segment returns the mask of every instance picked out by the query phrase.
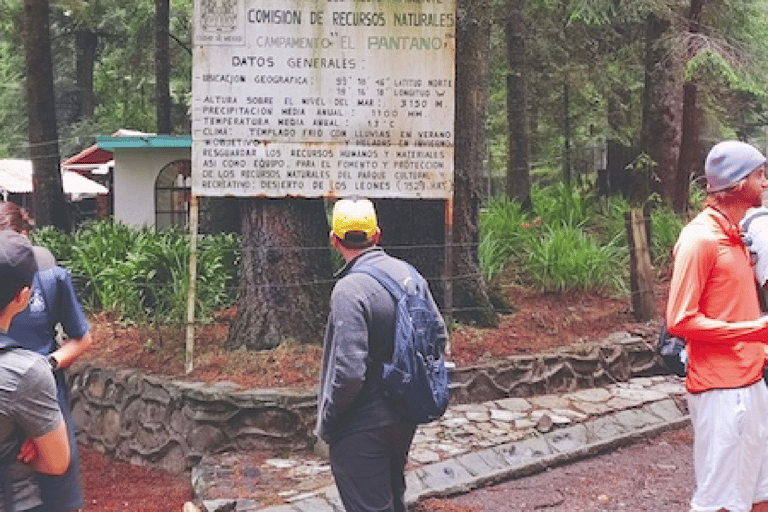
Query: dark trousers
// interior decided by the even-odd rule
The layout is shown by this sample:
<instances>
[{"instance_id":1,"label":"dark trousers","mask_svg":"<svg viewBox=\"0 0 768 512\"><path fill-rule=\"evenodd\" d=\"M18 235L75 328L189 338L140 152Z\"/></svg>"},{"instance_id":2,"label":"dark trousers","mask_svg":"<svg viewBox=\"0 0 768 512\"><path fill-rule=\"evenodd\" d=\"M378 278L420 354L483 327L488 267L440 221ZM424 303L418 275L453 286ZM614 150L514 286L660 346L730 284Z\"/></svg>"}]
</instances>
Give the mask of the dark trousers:
<instances>
[{"instance_id":1,"label":"dark trousers","mask_svg":"<svg viewBox=\"0 0 768 512\"><path fill-rule=\"evenodd\" d=\"M353 433L345 436L330 445L330 464L341 499L347 512L405 512L405 481L404 472L408 454L415 430L413 426L396 424L377 429Z\"/></svg>"}]
</instances>

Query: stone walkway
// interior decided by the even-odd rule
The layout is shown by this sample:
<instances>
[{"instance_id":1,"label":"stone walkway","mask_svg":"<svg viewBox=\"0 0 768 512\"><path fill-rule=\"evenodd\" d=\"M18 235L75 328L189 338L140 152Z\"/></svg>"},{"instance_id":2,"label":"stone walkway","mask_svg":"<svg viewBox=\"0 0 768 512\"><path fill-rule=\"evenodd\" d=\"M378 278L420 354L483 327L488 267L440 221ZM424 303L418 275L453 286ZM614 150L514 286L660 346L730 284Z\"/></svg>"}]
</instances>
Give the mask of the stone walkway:
<instances>
[{"instance_id":1,"label":"stone walkway","mask_svg":"<svg viewBox=\"0 0 768 512\"><path fill-rule=\"evenodd\" d=\"M639 438L684 425L688 420L682 380L672 375L632 379L628 382L572 392L523 398L510 398L475 404L452 405L441 420L419 427L413 442L407 474L407 502L413 503L426 498L452 495L497 482L535 473L550 467L610 450ZM282 466L297 476L306 476L307 484L298 489L285 489L277 498L285 504L265 507L256 501L235 496L225 499L205 499L206 483L228 478L238 472L238 468L202 465L192 472L193 483L205 512L235 511L240 512L330 512L343 511L328 465L318 458L296 459L265 460L265 466ZM183 512L196 512L197 508L189 502Z\"/></svg>"}]
</instances>

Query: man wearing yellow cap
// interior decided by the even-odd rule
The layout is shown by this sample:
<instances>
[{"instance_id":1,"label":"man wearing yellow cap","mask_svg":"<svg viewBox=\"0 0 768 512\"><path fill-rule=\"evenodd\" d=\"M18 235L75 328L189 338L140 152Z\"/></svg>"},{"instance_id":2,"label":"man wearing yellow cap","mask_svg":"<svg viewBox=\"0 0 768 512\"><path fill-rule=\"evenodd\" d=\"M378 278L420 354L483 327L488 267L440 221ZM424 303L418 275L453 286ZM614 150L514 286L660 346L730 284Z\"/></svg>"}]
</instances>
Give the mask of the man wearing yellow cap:
<instances>
[{"instance_id":1,"label":"man wearing yellow cap","mask_svg":"<svg viewBox=\"0 0 768 512\"><path fill-rule=\"evenodd\" d=\"M385 253L378 245L381 235L373 205L368 199L341 199L334 206L330 239L347 264L336 274L339 279L332 292L330 313L326 329L318 406L317 435L329 445L331 469L346 512L363 511L401 512L406 510L404 470L416 426L403 420L386 401L381 384L382 365L392 360L395 328L395 300L376 279L365 273L351 271L356 265L370 265L385 271L407 291L419 290L437 312L437 307L423 278L417 274L419 282L415 284L408 264ZM442 324L440 344L445 345L447 332Z\"/></svg>"}]
</instances>

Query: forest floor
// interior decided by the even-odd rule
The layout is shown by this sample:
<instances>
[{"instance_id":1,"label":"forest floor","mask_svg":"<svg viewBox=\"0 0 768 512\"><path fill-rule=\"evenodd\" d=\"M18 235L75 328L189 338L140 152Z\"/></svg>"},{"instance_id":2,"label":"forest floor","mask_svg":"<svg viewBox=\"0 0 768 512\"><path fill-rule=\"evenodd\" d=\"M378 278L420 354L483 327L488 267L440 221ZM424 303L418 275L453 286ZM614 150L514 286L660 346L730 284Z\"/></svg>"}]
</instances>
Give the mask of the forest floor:
<instances>
[{"instance_id":1,"label":"forest floor","mask_svg":"<svg viewBox=\"0 0 768 512\"><path fill-rule=\"evenodd\" d=\"M178 379L211 382L227 380L248 388L292 387L309 388L317 385L322 349L319 338L317 345L282 346L269 351L257 352L227 349L226 343L227 329L235 311L229 310L217 315L216 322L195 330L194 371L185 374L185 331L183 327L172 329L139 328L123 325L104 315L91 318L95 345L83 359L115 367L133 368ZM621 330L640 333L647 331L648 325L633 319L630 298L579 292L543 293L521 286L508 286L504 293L514 308L514 312L502 315L497 328L458 327L452 332L450 359L459 367L501 359L507 356L542 352L575 343L599 341L611 333ZM174 475L109 459L97 452L82 447L83 456L81 464L86 500L85 512L127 511L142 512L179 512L185 501L192 499L189 475ZM658 314L663 312L667 284L660 283L657 290Z\"/></svg>"}]
</instances>

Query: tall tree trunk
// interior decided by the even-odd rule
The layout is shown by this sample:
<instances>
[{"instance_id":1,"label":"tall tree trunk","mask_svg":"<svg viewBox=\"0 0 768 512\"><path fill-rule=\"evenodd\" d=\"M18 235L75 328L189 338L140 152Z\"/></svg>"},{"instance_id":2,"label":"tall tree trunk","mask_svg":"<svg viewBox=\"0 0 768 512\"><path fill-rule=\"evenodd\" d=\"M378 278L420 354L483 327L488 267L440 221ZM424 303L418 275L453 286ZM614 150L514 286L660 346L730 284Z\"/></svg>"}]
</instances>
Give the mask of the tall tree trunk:
<instances>
[{"instance_id":1,"label":"tall tree trunk","mask_svg":"<svg viewBox=\"0 0 768 512\"><path fill-rule=\"evenodd\" d=\"M374 201L381 233L381 246L390 254L411 263L427 280L438 304L444 306L444 297L442 273L444 263L445 223L445 213L444 200L396 199L375 199Z\"/></svg>"},{"instance_id":2,"label":"tall tree trunk","mask_svg":"<svg viewBox=\"0 0 768 512\"><path fill-rule=\"evenodd\" d=\"M563 136L564 140L563 155L563 176L565 184L570 187L572 176L571 125L570 127L570 85L567 73L562 87L563 93L562 97L563 121Z\"/></svg>"},{"instance_id":3,"label":"tall tree trunk","mask_svg":"<svg viewBox=\"0 0 768 512\"><path fill-rule=\"evenodd\" d=\"M49 5L48 0L24 0L24 40L26 52L26 87L28 106L30 155L33 163L33 212L38 225L52 225L64 231L70 231L68 210L64 196L60 166L54 90L50 38Z\"/></svg>"},{"instance_id":4,"label":"tall tree trunk","mask_svg":"<svg viewBox=\"0 0 768 512\"><path fill-rule=\"evenodd\" d=\"M682 129L679 159L674 181L674 187L669 191L673 194L667 199L674 211L682 215L688 213L689 203L690 184L695 176L703 175L704 149L701 140L701 128L704 122L703 112L697 105L697 85L692 82L685 82L683 89L683 102Z\"/></svg>"},{"instance_id":5,"label":"tall tree trunk","mask_svg":"<svg viewBox=\"0 0 768 512\"><path fill-rule=\"evenodd\" d=\"M607 193L611 195L621 194L626 197L630 196L629 178L627 168L635 157L635 149L617 137L606 140L606 165ZM624 87L618 85L609 90L607 120L612 134L626 133L628 127L632 125L631 104L631 92Z\"/></svg>"},{"instance_id":6,"label":"tall tree trunk","mask_svg":"<svg viewBox=\"0 0 768 512\"><path fill-rule=\"evenodd\" d=\"M683 100L682 131L679 160L671 196L669 200L675 212L682 214L687 214L689 205L689 187L693 177L703 174L702 163L704 159L704 151L701 141L701 128L703 124L703 113L697 103L697 83L690 81L686 81L683 87ZM705 0L691 0L688 18L689 41L687 58L690 59L694 57L697 50L692 43L693 35L701 32L700 21Z\"/></svg>"},{"instance_id":7,"label":"tall tree trunk","mask_svg":"<svg viewBox=\"0 0 768 512\"><path fill-rule=\"evenodd\" d=\"M391 254L409 261L428 279L436 301L445 309L446 289L442 278L451 279L451 311L443 311L458 321L483 326L497 325L498 317L488 296L487 287L480 272L477 255L479 209L483 176L483 162L486 156L485 127L487 100L488 59L491 24L491 0L459 0L457 18L455 144L454 196L452 218L453 243L450 248L452 264L447 276L442 275L446 266L445 241L446 213L444 201L426 200L382 200L375 202L382 231L382 246Z\"/></svg>"},{"instance_id":8,"label":"tall tree trunk","mask_svg":"<svg viewBox=\"0 0 768 512\"><path fill-rule=\"evenodd\" d=\"M172 129L171 120L170 71L170 43L169 34L170 0L155 0L155 73L156 89L155 93L156 111L156 129L159 134L170 134Z\"/></svg>"},{"instance_id":9,"label":"tall tree trunk","mask_svg":"<svg viewBox=\"0 0 768 512\"><path fill-rule=\"evenodd\" d=\"M508 159L506 189L508 197L519 202L525 210L533 210L530 195L531 182L530 175L530 143L528 131L528 95L527 91L528 73L526 53L526 40L524 14L525 0L507 0L506 7L505 30L508 62L510 70L507 80Z\"/></svg>"},{"instance_id":10,"label":"tall tree trunk","mask_svg":"<svg viewBox=\"0 0 768 512\"><path fill-rule=\"evenodd\" d=\"M673 27L669 21L650 15L647 21L645 69L645 84L643 100L643 113L640 151L646 154L651 160L651 165L637 165L632 177L631 198L635 204L643 204L650 195L652 180L659 183L662 197L671 198L674 194L681 138L682 120L682 69L680 60L670 48L670 33Z\"/></svg>"},{"instance_id":11,"label":"tall tree trunk","mask_svg":"<svg viewBox=\"0 0 768 512\"><path fill-rule=\"evenodd\" d=\"M78 103L76 112L74 118L79 120L85 117L92 117L95 111L96 101L93 79L94 70L97 54L98 37L96 33L90 30L84 29L77 31L75 35L76 55L76 75L78 95Z\"/></svg>"},{"instance_id":12,"label":"tall tree trunk","mask_svg":"<svg viewBox=\"0 0 768 512\"><path fill-rule=\"evenodd\" d=\"M528 121L528 129L527 133L528 139L529 160L535 161L541 153L541 143L539 129L540 105L538 101L528 101L526 106ZM530 97L536 97L536 91L529 91L526 93ZM530 161L529 163L529 170L530 168Z\"/></svg>"},{"instance_id":13,"label":"tall tree trunk","mask_svg":"<svg viewBox=\"0 0 768 512\"><path fill-rule=\"evenodd\" d=\"M487 152L486 133L489 64L488 60L492 22L492 2L488 0L458 0L458 8L463 11L457 26L455 144L455 157L453 227L453 259L452 263L454 318L465 323L473 323L485 327L497 326L498 317L489 298L487 286L480 271L477 249L479 241L479 213L485 161Z\"/></svg>"},{"instance_id":14,"label":"tall tree trunk","mask_svg":"<svg viewBox=\"0 0 768 512\"><path fill-rule=\"evenodd\" d=\"M274 348L289 339L305 344L322 342L324 324L327 317L332 274L328 238L329 229L323 199L244 199L242 215L242 251L238 297L238 311L229 331L228 344L231 349L242 348L258 350Z\"/></svg>"}]
</instances>

